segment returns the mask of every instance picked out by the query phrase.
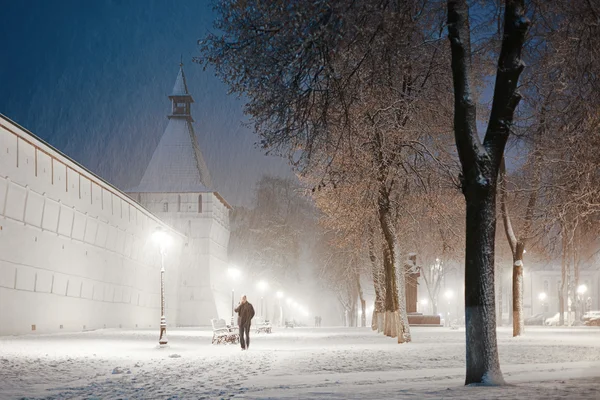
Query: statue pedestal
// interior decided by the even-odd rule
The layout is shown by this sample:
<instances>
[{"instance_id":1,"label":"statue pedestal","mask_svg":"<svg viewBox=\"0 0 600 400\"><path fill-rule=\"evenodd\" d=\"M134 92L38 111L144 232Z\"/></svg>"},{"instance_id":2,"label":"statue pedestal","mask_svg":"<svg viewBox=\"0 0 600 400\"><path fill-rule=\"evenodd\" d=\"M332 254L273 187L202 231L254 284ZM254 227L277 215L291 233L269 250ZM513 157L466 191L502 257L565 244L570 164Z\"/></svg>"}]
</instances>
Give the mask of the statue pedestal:
<instances>
[{"instance_id":1,"label":"statue pedestal","mask_svg":"<svg viewBox=\"0 0 600 400\"><path fill-rule=\"evenodd\" d=\"M410 326L435 326L437 327L441 326L441 319L439 315L426 315L419 313L408 313L408 321Z\"/></svg>"}]
</instances>

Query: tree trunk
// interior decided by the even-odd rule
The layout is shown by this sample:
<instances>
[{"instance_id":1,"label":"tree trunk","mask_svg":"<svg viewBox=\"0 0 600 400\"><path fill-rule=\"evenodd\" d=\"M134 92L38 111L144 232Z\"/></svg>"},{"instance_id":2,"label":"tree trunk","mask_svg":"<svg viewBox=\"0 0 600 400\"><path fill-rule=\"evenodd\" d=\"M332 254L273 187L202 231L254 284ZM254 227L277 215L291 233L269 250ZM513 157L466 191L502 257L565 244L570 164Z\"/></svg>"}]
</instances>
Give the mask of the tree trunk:
<instances>
[{"instance_id":1,"label":"tree trunk","mask_svg":"<svg viewBox=\"0 0 600 400\"><path fill-rule=\"evenodd\" d=\"M389 198L382 199L383 195L380 195L380 203L378 208L381 227L384 233L383 253L385 281L385 316L386 320L384 333L386 336L395 337L395 333L398 327L392 326L392 315L398 311L398 294L395 264L395 235L394 228L392 224L389 206Z\"/></svg>"},{"instance_id":2,"label":"tree trunk","mask_svg":"<svg viewBox=\"0 0 600 400\"><path fill-rule=\"evenodd\" d=\"M386 320L386 331L384 332L387 336L394 337L399 334L398 342L403 343L411 340L406 312L405 283L405 278L402 272L397 279L396 275L398 260L398 254L396 233L392 220L390 205L389 192L382 181L380 186L378 204L378 214L384 241L383 247L384 257L385 287L386 296L385 300ZM401 291L398 290L398 284L402 285ZM388 323L387 318L392 320Z\"/></svg>"},{"instance_id":3,"label":"tree trunk","mask_svg":"<svg viewBox=\"0 0 600 400\"><path fill-rule=\"evenodd\" d=\"M383 285L384 279L384 274L383 267L375 255L375 233L371 226L369 230L371 237L369 241L369 257L371 261L375 296L375 301L373 313L374 319L377 323L372 328L380 333L384 331L385 301L385 286Z\"/></svg>"},{"instance_id":4,"label":"tree trunk","mask_svg":"<svg viewBox=\"0 0 600 400\"><path fill-rule=\"evenodd\" d=\"M466 216L465 289L465 309L467 350L466 355L467 372L466 384L475 383L485 383L500 384L504 383L500 367L497 348L496 330L494 272L494 247L496 220L496 201L495 190L473 190L478 188L476 184L467 186L465 194L467 206Z\"/></svg>"},{"instance_id":5,"label":"tree trunk","mask_svg":"<svg viewBox=\"0 0 600 400\"><path fill-rule=\"evenodd\" d=\"M502 326L503 324L503 272L502 268L499 268L498 285L498 290L497 294L498 300L498 309L497 326Z\"/></svg>"},{"instance_id":6,"label":"tree trunk","mask_svg":"<svg viewBox=\"0 0 600 400\"><path fill-rule=\"evenodd\" d=\"M410 342L411 340L410 328L409 328L407 308L406 300L406 275L404 265L399 265L398 272L398 292L399 300L398 305L399 307L397 315L398 337L398 343Z\"/></svg>"},{"instance_id":7,"label":"tree trunk","mask_svg":"<svg viewBox=\"0 0 600 400\"><path fill-rule=\"evenodd\" d=\"M561 274L561 284L559 290L559 320L558 324L561 326L565 325L564 317L565 311L565 304L567 297L567 288L568 264L568 240L566 236L566 229L563 228L562 241L562 251Z\"/></svg>"},{"instance_id":8,"label":"tree trunk","mask_svg":"<svg viewBox=\"0 0 600 400\"><path fill-rule=\"evenodd\" d=\"M377 315L376 306L376 302L374 302L373 311L372 313L371 328L374 331L378 330L377 329Z\"/></svg>"},{"instance_id":9,"label":"tree trunk","mask_svg":"<svg viewBox=\"0 0 600 400\"><path fill-rule=\"evenodd\" d=\"M520 240L517 244L513 257L513 272L512 276L513 296L513 337L519 336L523 334L524 328L523 296L523 257L524 243Z\"/></svg>"},{"instance_id":10,"label":"tree trunk","mask_svg":"<svg viewBox=\"0 0 600 400\"><path fill-rule=\"evenodd\" d=\"M360 276L358 273L356 276L357 288L359 296L361 308L361 327L366 327L366 302L364 298L362 288L360 282Z\"/></svg>"}]
</instances>

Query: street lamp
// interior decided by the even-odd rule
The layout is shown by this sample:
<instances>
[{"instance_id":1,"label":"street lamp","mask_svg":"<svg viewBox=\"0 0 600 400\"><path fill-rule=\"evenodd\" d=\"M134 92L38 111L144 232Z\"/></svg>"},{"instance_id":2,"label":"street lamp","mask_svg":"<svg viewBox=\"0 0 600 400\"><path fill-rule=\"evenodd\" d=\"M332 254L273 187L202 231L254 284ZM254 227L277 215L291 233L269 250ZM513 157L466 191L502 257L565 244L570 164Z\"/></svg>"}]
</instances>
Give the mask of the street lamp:
<instances>
[{"instance_id":1,"label":"street lamp","mask_svg":"<svg viewBox=\"0 0 600 400\"><path fill-rule=\"evenodd\" d=\"M421 299L419 302L421 306L421 312L424 313L425 309L428 304L428 299L424 298L426 299Z\"/></svg>"},{"instance_id":2,"label":"street lamp","mask_svg":"<svg viewBox=\"0 0 600 400\"><path fill-rule=\"evenodd\" d=\"M284 293L281 291L277 291L276 294L277 300L278 298L278 303L280 311L280 315L279 326L282 326L283 324L283 309L281 301L284 296Z\"/></svg>"},{"instance_id":3,"label":"street lamp","mask_svg":"<svg viewBox=\"0 0 600 400\"><path fill-rule=\"evenodd\" d=\"M265 281L263 280L258 282L257 287L261 293L261 317L264 317L264 293L268 288L268 283Z\"/></svg>"},{"instance_id":4,"label":"street lamp","mask_svg":"<svg viewBox=\"0 0 600 400\"><path fill-rule=\"evenodd\" d=\"M584 306L585 308L584 301L584 295L587 291L587 286L584 284L583 284L579 286L578 285L577 292L579 295L580 300L581 304L581 313L582 311L581 317L582 319L584 312L585 314Z\"/></svg>"},{"instance_id":5,"label":"street lamp","mask_svg":"<svg viewBox=\"0 0 600 400\"><path fill-rule=\"evenodd\" d=\"M543 312L546 312L546 303L547 295L545 292L541 292L540 294L539 292L538 299L540 300L542 307Z\"/></svg>"},{"instance_id":6,"label":"street lamp","mask_svg":"<svg viewBox=\"0 0 600 400\"><path fill-rule=\"evenodd\" d=\"M447 313L448 319L448 326L451 326L450 317L450 313L449 308L451 299L453 298L454 294L452 290L448 290L444 293L444 297L447 299L448 303L448 309ZM458 318L458 311L457 313L457 320ZM458 306L457 307L458 309Z\"/></svg>"},{"instance_id":7,"label":"street lamp","mask_svg":"<svg viewBox=\"0 0 600 400\"><path fill-rule=\"evenodd\" d=\"M241 275L241 271L238 269L234 267L229 267L228 270L228 274L231 279L235 282ZM235 305L234 307L235 288L232 288L231 309L231 325L234 325L234 311Z\"/></svg>"},{"instance_id":8,"label":"street lamp","mask_svg":"<svg viewBox=\"0 0 600 400\"><path fill-rule=\"evenodd\" d=\"M161 257L161 313L160 328L159 345L166 345L168 341L166 334L165 300L165 290L164 277L165 273L164 258L166 254L166 249L171 242L171 238L166 231L164 231L161 227L157 227L151 236L153 240L158 246Z\"/></svg>"}]
</instances>

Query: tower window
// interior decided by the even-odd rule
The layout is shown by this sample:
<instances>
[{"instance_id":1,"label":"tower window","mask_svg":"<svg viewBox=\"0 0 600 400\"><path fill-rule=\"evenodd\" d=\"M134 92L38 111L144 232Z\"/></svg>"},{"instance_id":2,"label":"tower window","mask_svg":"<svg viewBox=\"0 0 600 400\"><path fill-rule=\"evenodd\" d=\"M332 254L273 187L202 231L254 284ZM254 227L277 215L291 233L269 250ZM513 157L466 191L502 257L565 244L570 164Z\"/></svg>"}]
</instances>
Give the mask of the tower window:
<instances>
[{"instance_id":1,"label":"tower window","mask_svg":"<svg viewBox=\"0 0 600 400\"><path fill-rule=\"evenodd\" d=\"M202 195L199 195L198 198L198 213L201 213L202 211Z\"/></svg>"},{"instance_id":2,"label":"tower window","mask_svg":"<svg viewBox=\"0 0 600 400\"><path fill-rule=\"evenodd\" d=\"M163 205L163 212L168 212L168 202L164 202Z\"/></svg>"}]
</instances>

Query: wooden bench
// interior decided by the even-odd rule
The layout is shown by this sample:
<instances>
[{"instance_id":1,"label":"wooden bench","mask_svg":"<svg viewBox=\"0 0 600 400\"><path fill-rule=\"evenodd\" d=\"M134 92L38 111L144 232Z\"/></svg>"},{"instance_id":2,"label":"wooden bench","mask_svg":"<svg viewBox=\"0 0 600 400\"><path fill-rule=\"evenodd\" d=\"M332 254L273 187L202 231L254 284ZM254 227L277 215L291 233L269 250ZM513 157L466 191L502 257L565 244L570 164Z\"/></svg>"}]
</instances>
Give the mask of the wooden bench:
<instances>
[{"instance_id":1,"label":"wooden bench","mask_svg":"<svg viewBox=\"0 0 600 400\"><path fill-rule=\"evenodd\" d=\"M227 325L224 319L211 319L212 329L213 327L213 333L212 344L216 344L229 343L234 344L239 343L239 334L235 328Z\"/></svg>"},{"instance_id":2,"label":"wooden bench","mask_svg":"<svg viewBox=\"0 0 600 400\"><path fill-rule=\"evenodd\" d=\"M269 321L261 318L257 318L255 323L254 324L254 328L257 334L258 333L262 332L267 333L272 333L272 327Z\"/></svg>"}]
</instances>

